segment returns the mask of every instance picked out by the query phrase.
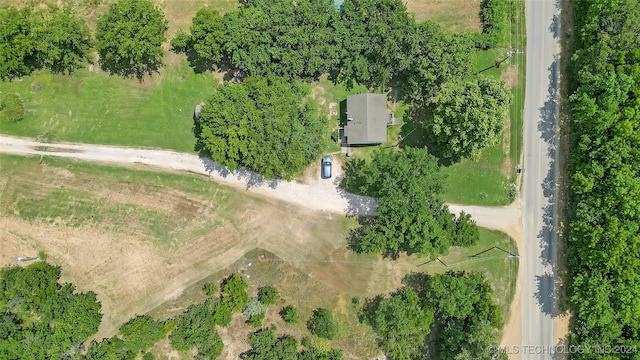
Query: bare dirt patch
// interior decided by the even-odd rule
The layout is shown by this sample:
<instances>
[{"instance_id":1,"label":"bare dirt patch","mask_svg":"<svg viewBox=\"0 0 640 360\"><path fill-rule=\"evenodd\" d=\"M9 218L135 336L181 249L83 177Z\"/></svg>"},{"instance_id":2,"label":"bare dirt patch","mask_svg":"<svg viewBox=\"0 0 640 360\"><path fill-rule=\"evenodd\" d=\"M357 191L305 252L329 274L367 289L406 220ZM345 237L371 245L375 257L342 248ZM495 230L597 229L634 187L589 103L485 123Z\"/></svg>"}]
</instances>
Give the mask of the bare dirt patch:
<instances>
[{"instance_id":1,"label":"bare dirt patch","mask_svg":"<svg viewBox=\"0 0 640 360\"><path fill-rule=\"evenodd\" d=\"M506 86L511 89L518 85L518 70L516 66L514 65L508 65L502 72L500 78L504 81Z\"/></svg>"},{"instance_id":2,"label":"bare dirt patch","mask_svg":"<svg viewBox=\"0 0 640 360\"><path fill-rule=\"evenodd\" d=\"M434 20L450 30L460 32L464 31L481 32L482 29L479 15L480 11L480 0L409 0L407 3L407 10L415 14L417 21Z\"/></svg>"}]
</instances>

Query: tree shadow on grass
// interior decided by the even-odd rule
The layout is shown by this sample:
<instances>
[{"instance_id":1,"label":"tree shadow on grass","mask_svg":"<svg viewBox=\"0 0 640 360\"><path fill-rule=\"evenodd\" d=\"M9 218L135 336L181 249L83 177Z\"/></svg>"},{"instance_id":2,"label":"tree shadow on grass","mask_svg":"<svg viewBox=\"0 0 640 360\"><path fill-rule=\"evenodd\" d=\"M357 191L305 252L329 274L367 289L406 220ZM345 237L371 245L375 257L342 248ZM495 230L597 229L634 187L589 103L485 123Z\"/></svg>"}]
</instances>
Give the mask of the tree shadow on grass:
<instances>
[{"instance_id":1,"label":"tree shadow on grass","mask_svg":"<svg viewBox=\"0 0 640 360\"><path fill-rule=\"evenodd\" d=\"M436 158L440 166L447 167L453 164L450 159L444 157L441 150L441 146L436 144L434 135L428 129L425 125L429 123L430 119L432 118L431 111L428 107L411 106L404 115L402 128L401 129L399 143L400 148L410 147L425 148L432 155Z\"/></svg>"},{"instance_id":2,"label":"tree shadow on grass","mask_svg":"<svg viewBox=\"0 0 640 360\"><path fill-rule=\"evenodd\" d=\"M404 276L402 280L402 284L406 286L411 287L421 298L425 298L428 287L431 280L431 275L426 273L416 272L412 272Z\"/></svg>"},{"instance_id":3,"label":"tree shadow on grass","mask_svg":"<svg viewBox=\"0 0 640 360\"><path fill-rule=\"evenodd\" d=\"M111 75L118 75L127 78L136 77L141 83L145 75L152 75L155 73L159 73L159 69L163 66L162 60L154 61L151 59L143 59L141 67L132 66L127 59L123 59L120 61L113 61L109 60L102 54L100 54L99 64L102 70L109 73Z\"/></svg>"}]
</instances>

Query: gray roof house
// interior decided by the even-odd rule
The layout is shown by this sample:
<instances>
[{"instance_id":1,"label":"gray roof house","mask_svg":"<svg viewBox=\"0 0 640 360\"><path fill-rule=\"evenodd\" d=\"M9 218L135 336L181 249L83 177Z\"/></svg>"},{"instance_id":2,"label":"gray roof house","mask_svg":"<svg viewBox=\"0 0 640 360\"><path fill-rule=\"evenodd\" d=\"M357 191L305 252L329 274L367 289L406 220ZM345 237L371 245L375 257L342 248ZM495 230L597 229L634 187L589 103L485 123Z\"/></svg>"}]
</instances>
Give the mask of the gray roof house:
<instances>
[{"instance_id":1,"label":"gray roof house","mask_svg":"<svg viewBox=\"0 0 640 360\"><path fill-rule=\"evenodd\" d=\"M387 126L389 119L389 113L386 106L386 95L382 94L359 94L347 96L346 111L347 122L344 127L344 132L343 143L350 145L380 144L386 141Z\"/></svg>"}]
</instances>

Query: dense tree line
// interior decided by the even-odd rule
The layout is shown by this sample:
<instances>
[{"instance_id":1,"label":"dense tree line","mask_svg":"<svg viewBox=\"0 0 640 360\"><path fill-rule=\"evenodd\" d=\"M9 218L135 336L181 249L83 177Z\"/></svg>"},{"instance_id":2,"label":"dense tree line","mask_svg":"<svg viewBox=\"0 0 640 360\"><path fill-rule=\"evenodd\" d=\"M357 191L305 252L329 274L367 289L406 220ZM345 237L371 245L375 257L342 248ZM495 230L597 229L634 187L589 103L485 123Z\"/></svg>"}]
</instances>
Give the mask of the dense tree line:
<instances>
[{"instance_id":1,"label":"dense tree line","mask_svg":"<svg viewBox=\"0 0 640 360\"><path fill-rule=\"evenodd\" d=\"M572 330L571 344L594 347L598 345L617 346L632 350L632 354L621 352L606 355L608 359L637 359L640 345L640 211L640 105L640 38L637 33L640 26L640 4L637 0L595 1L576 0L575 5L575 18L578 36L575 53L572 59L574 92L571 96L573 141L571 156L572 190L571 206L573 211L568 242L568 257L571 275L570 298L575 314L575 324ZM590 352L583 354L573 354L574 359L593 359L606 357Z\"/></svg>"},{"instance_id":2,"label":"dense tree line","mask_svg":"<svg viewBox=\"0 0 640 360\"><path fill-rule=\"evenodd\" d=\"M199 138L205 150L209 152L213 160L226 166L233 170L241 166L249 168L267 177L276 177L289 178L294 174L303 170L309 163L317 158L327 137L327 116L322 114L314 101L306 98L310 91L308 85L295 81L289 81L279 77L266 77L251 76L241 83L226 83L219 87L207 101L201 112Z\"/></svg>"},{"instance_id":3,"label":"dense tree line","mask_svg":"<svg viewBox=\"0 0 640 360\"><path fill-rule=\"evenodd\" d=\"M363 220L361 226L352 231L349 245L355 252L370 253L381 253L396 258L400 252L414 253L434 257L440 254L447 254L450 246L469 246L475 243L479 237L477 227L467 214L462 213L457 217L450 213L442 198L444 179L436 159L423 148L407 147L400 152L392 150L379 150L374 153L372 160L366 162L360 159L352 159L346 165L343 187L351 192L373 196L377 199L379 205L373 218Z\"/></svg>"},{"instance_id":4,"label":"dense tree line","mask_svg":"<svg viewBox=\"0 0 640 360\"><path fill-rule=\"evenodd\" d=\"M96 332L101 321L101 305L96 299L96 294L92 292L78 293L72 284L58 284L61 269L43 262L37 262L25 267L8 267L0 270L0 359L59 359L67 357L78 357L82 349L82 343Z\"/></svg>"},{"instance_id":5,"label":"dense tree line","mask_svg":"<svg viewBox=\"0 0 640 360\"><path fill-rule=\"evenodd\" d=\"M483 34L447 34L430 20L419 25L407 11L402 0L346 0L340 10L336 9L332 0L267 1L261 0L245 0L239 10L226 13L222 18L212 10L203 9L194 17L189 36L180 30L172 42L174 49L186 52L193 51L199 61L207 63L227 63L231 67L252 75L273 75L306 80L317 79L321 74L329 73L334 81L350 84L359 83L368 87L386 90L395 85L399 88L408 83L404 92L409 99L427 96L452 76L465 76L469 69L469 54L478 43L495 46L508 30L508 0L485 0L482 4L482 18L485 24Z\"/></svg>"},{"instance_id":6,"label":"dense tree line","mask_svg":"<svg viewBox=\"0 0 640 360\"><path fill-rule=\"evenodd\" d=\"M487 349L497 348L502 321L500 309L492 300L492 288L481 273L449 272L431 276L420 273L409 274L403 281L406 285L386 297L381 295L367 300L360 312L360 320L373 328L377 335L379 346L395 360L435 358L445 360L453 359L472 360L506 359L506 355L493 353Z\"/></svg>"},{"instance_id":7,"label":"dense tree line","mask_svg":"<svg viewBox=\"0 0 640 360\"><path fill-rule=\"evenodd\" d=\"M18 9L3 4L0 8L0 79L13 79L28 75L36 69L47 68L56 73L71 73L82 66L89 60L89 50L91 46L90 33L85 21L76 15L70 7L59 8L56 4L35 10L29 7Z\"/></svg>"},{"instance_id":8,"label":"dense tree line","mask_svg":"<svg viewBox=\"0 0 640 360\"><path fill-rule=\"evenodd\" d=\"M334 68L338 59L338 46L336 33L334 26L337 13L331 0L270 1L266 0L247 0L244 7L236 11L225 14L223 22L225 27L224 51L233 67L244 69L253 75L274 75L297 79L314 79Z\"/></svg>"}]
</instances>

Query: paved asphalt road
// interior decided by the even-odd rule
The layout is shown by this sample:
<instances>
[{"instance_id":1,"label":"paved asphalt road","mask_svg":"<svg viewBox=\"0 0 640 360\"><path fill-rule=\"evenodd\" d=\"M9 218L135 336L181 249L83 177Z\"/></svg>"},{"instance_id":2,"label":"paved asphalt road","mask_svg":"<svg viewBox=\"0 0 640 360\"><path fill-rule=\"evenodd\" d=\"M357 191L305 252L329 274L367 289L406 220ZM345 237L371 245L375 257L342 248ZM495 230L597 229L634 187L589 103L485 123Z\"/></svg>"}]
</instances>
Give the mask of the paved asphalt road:
<instances>
[{"instance_id":1,"label":"paved asphalt road","mask_svg":"<svg viewBox=\"0 0 640 360\"><path fill-rule=\"evenodd\" d=\"M556 231L556 208L555 204L556 182L556 144L558 109L557 105L559 44L557 36L559 32L559 11L556 0L526 0L527 37L526 64L526 89L524 111L524 165L523 184L521 193L523 236L520 264L520 278L522 289L522 327L520 352L522 359L552 359L550 352L554 345L554 321L555 309L554 274ZM537 346L537 348L527 347L522 346Z\"/></svg>"}]
</instances>

